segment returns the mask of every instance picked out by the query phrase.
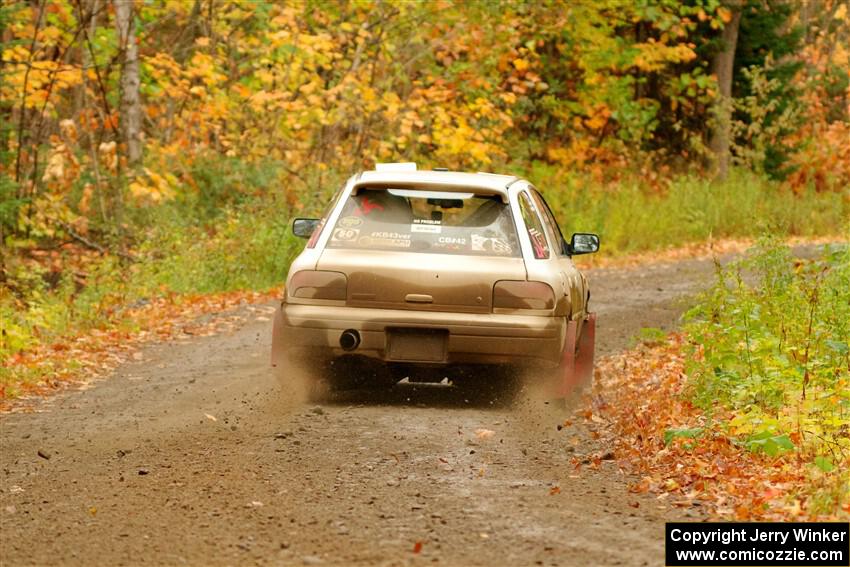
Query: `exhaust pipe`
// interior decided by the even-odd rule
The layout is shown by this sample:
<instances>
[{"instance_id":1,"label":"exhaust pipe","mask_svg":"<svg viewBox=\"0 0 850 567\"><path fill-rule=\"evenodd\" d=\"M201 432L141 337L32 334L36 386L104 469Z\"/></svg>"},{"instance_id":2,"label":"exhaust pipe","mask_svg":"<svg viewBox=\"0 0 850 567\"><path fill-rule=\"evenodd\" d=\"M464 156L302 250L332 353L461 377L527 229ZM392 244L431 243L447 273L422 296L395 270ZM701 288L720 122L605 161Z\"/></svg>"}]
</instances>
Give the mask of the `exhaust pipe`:
<instances>
[{"instance_id":1,"label":"exhaust pipe","mask_svg":"<svg viewBox=\"0 0 850 567\"><path fill-rule=\"evenodd\" d=\"M347 329L341 335L339 341L341 348L346 351L353 351L359 346L361 338L359 332L353 329Z\"/></svg>"}]
</instances>

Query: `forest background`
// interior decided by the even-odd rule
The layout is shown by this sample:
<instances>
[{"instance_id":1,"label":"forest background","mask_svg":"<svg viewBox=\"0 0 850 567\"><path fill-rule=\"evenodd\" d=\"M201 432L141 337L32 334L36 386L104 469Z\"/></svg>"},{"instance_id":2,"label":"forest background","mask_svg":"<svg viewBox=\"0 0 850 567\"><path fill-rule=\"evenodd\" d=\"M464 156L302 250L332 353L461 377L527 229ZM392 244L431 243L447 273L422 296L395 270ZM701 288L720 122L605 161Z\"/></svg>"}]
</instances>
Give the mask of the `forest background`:
<instances>
[{"instance_id":1,"label":"forest background","mask_svg":"<svg viewBox=\"0 0 850 567\"><path fill-rule=\"evenodd\" d=\"M619 256L724 238L848 235L850 212L850 7L846 0L639 0L430 1L12 0L0 5L0 397L13 398L86 366L76 359L88 337L140 329L139 309L154 305L187 305L222 292L279 287L299 244L288 231L291 217L315 215L349 174L385 161L414 161L428 167L515 173L531 179L547 196L565 230L598 232L606 255ZM845 434L850 428L850 330L838 318L847 304L848 255L835 253L822 263L800 268L774 246L762 249L758 266L774 287L750 289L740 281L735 295L724 282L696 309L705 315L691 329L692 344L715 345L696 356L689 408L725 400L727 423L743 425L745 447L777 454L796 447L799 458L827 473L849 460ZM754 379L755 365L740 368L741 313L746 312L746 348L768 364L761 374L780 377L767 385ZM823 482L820 511L834 511L846 501L846 474ZM789 397L806 399L806 387L827 393L825 403L778 419ZM799 415L813 417L819 442L806 445ZM702 426L663 431L665 443L705 431ZM766 339L749 349L752 329L783 340ZM752 426L776 418L768 429Z\"/></svg>"}]
</instances>

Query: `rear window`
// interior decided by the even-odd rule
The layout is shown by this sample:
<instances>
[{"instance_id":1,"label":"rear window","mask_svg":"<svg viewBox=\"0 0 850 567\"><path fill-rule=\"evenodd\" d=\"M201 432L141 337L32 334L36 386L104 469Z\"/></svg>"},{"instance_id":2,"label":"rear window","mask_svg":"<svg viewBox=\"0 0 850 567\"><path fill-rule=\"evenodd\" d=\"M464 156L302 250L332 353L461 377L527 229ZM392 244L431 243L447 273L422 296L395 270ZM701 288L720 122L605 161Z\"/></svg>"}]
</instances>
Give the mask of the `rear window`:
<instances>
[{"instance_id":1,"label":"rear window","mask_svg":"<svg viewBox=\"0 0 850 567\"><path fill-rule=\"evenodd\" d=\"M497 196L470 193L430 191L388 188L361 190L357 195L349 196L328 241L327 248L387 250L486 256L521 256L510 208Z\"/></svg>"}]
</instances>

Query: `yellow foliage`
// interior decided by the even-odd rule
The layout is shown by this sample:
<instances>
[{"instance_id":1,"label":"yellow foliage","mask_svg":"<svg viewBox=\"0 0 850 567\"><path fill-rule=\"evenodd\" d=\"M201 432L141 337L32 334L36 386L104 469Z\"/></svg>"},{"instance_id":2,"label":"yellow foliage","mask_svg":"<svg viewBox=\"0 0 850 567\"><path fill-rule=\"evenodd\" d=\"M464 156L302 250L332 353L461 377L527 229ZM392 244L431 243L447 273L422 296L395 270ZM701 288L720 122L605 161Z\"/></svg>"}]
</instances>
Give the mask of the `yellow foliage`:
<instances>
[{"instance_id":1,"label":"yellow foliage","mask_svg":"<svg viewBox=\"0 0 850 567\"><path fill-rule=\"evenodd\" d=\"M174 198L175 194L175 188L178 184L178 180L170 173L166 173L161 175L147 168L144 168L144 176L137 178L130 182L129 186L129 190L132 197L139 205L150 205L159 203Z\"/></svg>"}]
</instances>

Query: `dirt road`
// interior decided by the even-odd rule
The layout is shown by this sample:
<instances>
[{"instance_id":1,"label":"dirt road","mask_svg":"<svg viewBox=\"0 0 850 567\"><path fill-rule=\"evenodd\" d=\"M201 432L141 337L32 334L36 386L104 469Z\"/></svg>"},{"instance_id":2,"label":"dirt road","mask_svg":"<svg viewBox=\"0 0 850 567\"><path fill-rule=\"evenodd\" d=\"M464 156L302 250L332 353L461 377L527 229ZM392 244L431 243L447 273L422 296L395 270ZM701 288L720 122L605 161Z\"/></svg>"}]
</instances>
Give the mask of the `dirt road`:
<instances>
[{"instance_id":1,"label":"dirt road","mask_svg":"<svg viewBox=\"0 0 850 567\"><path fill-rule=\"evenodd\" d=\"M232 333L145 348L142 359L120 367L114 376L87 389L60 394L40 405L38 413L0 416L0 564L154 565L333 564L422 565L660 565L663 560L663 520L697 515L695 510L666 509L653 498L628 495L626 480L612 459L576 470L574 462L605 455L606 447L594 443L590 423L580 419L559 431L556 426L565 416L551 413L538 402L494 403L489 396L471 397L450 389L398 387L383 394L352 392L320 406L302 404L282 394L267 366L270 338L270 306L243 308L247 323ZM682 298L707 282L713 269L708 261L686 261L640 271L611 269L591 271L592 303L599 314L598 347L603 356L625 348L642 326L673 328L682 310ZM493 431L492 437L476 435L478 428Z\"/></svg>"}]
</instances>

